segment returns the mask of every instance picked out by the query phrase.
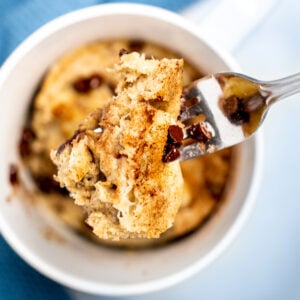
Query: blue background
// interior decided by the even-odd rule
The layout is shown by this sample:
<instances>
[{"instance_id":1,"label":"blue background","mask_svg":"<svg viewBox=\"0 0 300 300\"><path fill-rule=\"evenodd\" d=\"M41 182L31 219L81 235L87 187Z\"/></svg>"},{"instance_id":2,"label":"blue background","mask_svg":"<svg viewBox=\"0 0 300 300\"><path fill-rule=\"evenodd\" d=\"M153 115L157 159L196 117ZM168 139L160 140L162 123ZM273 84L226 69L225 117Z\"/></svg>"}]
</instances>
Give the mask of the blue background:
<instances>
[{"instance_id":1,"label":"blue background","mask_svg":"<svg viewBox=\"0 0 300 300\"><path fill-rule=\"evenodd\" d=\"M238 238L225 253L212 265L200 274L172 288L157 293L131 298L144 300L157 299L196 299L209 300L213 299L224 300L247 299L278 300L286 299L293 300L300 299L300 180L300 163L299 156L300 134L300 98L295 96L289 100L278 104L272 108L264 124L265 157L262 183L255 208L247 224ZM260 25L233 53L246 74L262 79L274 79L300 71L300 0L286 0L279 3ZM25 38L38 27L57 16L75 9L95 4L116 1L70 0L66 1L20 0L0 0L0 64L11 51ZM73 299L84 300L105 299L106 297L92 296L66 289L42 276L21 261L0 236L0 299ZM170 1L135 1L142 3L149 3L170 9L178 12L194 1Z\"/></svg>"}]
</instances>

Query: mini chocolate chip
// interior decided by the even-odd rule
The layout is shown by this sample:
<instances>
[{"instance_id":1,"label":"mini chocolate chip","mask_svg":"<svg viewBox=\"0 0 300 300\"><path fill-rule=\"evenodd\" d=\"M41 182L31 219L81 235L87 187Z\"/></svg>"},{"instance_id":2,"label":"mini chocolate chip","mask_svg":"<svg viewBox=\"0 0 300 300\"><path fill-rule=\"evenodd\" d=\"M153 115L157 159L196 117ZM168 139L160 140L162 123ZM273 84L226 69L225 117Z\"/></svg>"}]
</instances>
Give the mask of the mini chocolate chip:
<instances>
[{"instance_id":1,"label":"mini chocolate chip","mask_svg":"<svg viewBox=\"0 0 300 300\"><path fill-rule=\"evenodd\" d=\"M168 143L181 143L183 139L183 132L182 128L176 125L171 125L168 130Z\"/></svg>"},{"instance_id":2,"label":"mini chocolate chip","mask_svg":"<svg viewBox=\"0 0 300 300\"><path fill-rule=\"evenodd\" d=\"M19 182L18 169L17 165L13 164L11 164L9 170L9 180L12 185L17 185Z\"/></svg>"},{"instance_id":3,"label":"mini chocolate chip","mask_svg":"<svg viewBox=\"0 0 300 300\"><path fill-rule=\"evenodd\" d=\"M129 47L130 51L134 51L139 52L144 48L145 44L145 42L141 40L131 40L129 43Z\"/></svg>"},{"instance_id":4,"label":"mini chocolate chip","mask_svg":"<svg viewBox=\"0 0 300 300\"><path fill-rule=\"evenodd\" d=\"M127 154L123 154L119 153L116 155L116 159L121 159L123 157L124 158L128 158L128 155Z\"/></svg>"},{"instance_id":5,"label":"mini chocolate chip","mask_svg":"<svg viewBox=\"0 0 300 300\"><path fill-rule=\"evenodd\" d=\"M124 55L129 53L128 50L127 50L123 48L121 49L120 49L119 53L119 57L123 56Z\"/></svg>"},{"instance_id":6,"label":"mini chocolate chip","mask_svg":"<svg viewBox=\"0 0 300 300\"><path fill-rule=\"evenodd\" d=\"M81 78L77 79L73 84L73 88L77 91L75 92L82 93L88 93L90 90L90 84L89 79L85 78Z\"/></svg>"},{"instance_id":7,"label":"mini chocolate chip","mask_svg":"<svg viewBox=\"0 0 300 300\"><path fill-rule=\"evenodd\" d=\"M212 138L212 136L210 132L207 129L205 125L205 123L201 122L200 123L191 125L191 127L187 128L186 132L189 137L196 140L200 142L206 143L208 140Z\"/></svg>"},{"instance_id":8,"label":"mini chocolate chip","mask_svg":"<svg viewBox=\"0 0 300 300\"><path fill-rule=\"evenodd\" d=\"M103 77L101 75L97 74L93 74L87 77L82 77L76 80L73 84L73 88L79 93L88 93L91 89L95 89L102 85L102 84L104 81Z\"/></svg>"},{"instance_id":9,"label":"mini chocolate chip","mask_svg":"<svg viewBox=\"0 0 300 300\"><path fill-rule=\"evenodd\" d=\"M176 145L172 144L167 144L164 149L164 153L162 159L162 161L166 163L167 162L171 162L177 159L180 155L180 153Z\"/></svg>"},{"instance_id":10,"label":"mini chocolate chip","mask_svg":"<svg viewBox=\"0 0 300 300\"><path fill-rule=\"evenodd\" d=\"M117 189L117 185L116 184L112 184L111 187L111 189L116 190Z\"/></svg>"},{"instance_id":11,"label":"mini chocolate chip","mask_svg":"<svg viewBox=\"0 0 300 300\"><path fill-rule=\"evenodd\" d=\"M250 118L250 114L248 112L241 110L239 110L229 116L229 118L230 122L236 125L241 125L245 123L249 122Z\"/></svg>"},{"instance_id":12,"label":"mini chocolate chip","mask_svg":"<svg viewBox=\"0 0 300 300\"><path fill-rule=\"evenodd\" d=\"M32 142L35 138L35 133L29 128L24 128L22 132L21 137L19 144L19 150L21 157L25 157L30 155L31 151L30 146Z\"/></svg>"},{"instance_id":13,"label":"mini chocolate chip","mask_svg":"<svg viewBox=\"0 0 300 300\"><path fill-rule=\"evenodd\" d=\"M239 109L239 104L240 100L239 98L235 96L230 96L232 97L225 98L223 101L223 103L222 108L226 116L229 116L234 113Z\"/></svg>"}]
</instances>

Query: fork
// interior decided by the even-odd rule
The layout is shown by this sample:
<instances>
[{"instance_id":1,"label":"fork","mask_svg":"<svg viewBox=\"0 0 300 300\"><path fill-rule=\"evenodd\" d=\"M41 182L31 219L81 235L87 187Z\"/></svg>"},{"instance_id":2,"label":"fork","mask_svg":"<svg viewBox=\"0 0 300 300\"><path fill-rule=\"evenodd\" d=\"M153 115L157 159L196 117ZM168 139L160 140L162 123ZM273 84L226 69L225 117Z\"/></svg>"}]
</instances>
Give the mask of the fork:
<instances>
[{"instance_id":1,"label":"fork","mask_svg":"<svg viewBox=\"0 0 300 300\"><path fill-rule=\"evenodd\" d=\"M167 152L165 152L166 161L172 161L176 159L183 161L204 155L242 142L255 133L262 123L271 105L282 99L300 92L300 73L281 79L273 81L260 81L238 73L228 72L210 75L193 82L184 88L181 103L181 111L179 119L184 126L183 131L182 140L175 143L171 148L166 146Z\"/></svg>"}]
</instances>

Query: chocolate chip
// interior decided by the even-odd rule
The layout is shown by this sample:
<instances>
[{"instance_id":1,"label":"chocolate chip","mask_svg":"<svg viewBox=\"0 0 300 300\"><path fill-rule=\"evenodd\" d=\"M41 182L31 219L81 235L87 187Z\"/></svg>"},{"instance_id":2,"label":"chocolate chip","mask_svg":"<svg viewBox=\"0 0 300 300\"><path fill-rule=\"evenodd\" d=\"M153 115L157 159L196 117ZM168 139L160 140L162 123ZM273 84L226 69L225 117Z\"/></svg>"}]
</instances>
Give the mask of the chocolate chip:
<instances>
[{"instance_id":1,"label":"chocolate chip","mask_svg":"<svg viewBox=\"0 0 300 300\"><path fill-rule=\"evenodd\" d=\"M141 40L131 40L129 43L129 47L130 51L134 51L139 52L144 48L145 44L145 42Z\"/></svg>"},{"instance_id":2,"label":"chocolate chip","mask_svg":"<svg viewBox=\"0 0 300 300\"><path fill-rule=\"evenodd\" d=\"M13 164L11 164L9 170L9 180L12 185L17 185L19 182L18 169L17 165Z\"/></svg>"},{"instance_id":3,"label":"chocolate chip","mask_svg":"<svg viewBox=\"0 0 300 300\"><path fill-rule=\"evenodd\" d=\"M168 163L166 162L171 162L177 159L180 155L179 149L173 144L167 144L164 149L164 153L162 159L163 162Z\"/></svg>"},{"instance_id":4,"label":"chocolate chip","mask_svg":"<svg viewBox=\"0 0 300 300\"><path fill-rule=\"evenodd\" d=\"M129 53L128 50L127 50L123 48L121 49L120 49L119 53L119 57L123 56L124 55Z\"/></svg>"},{"instance_id":5,"label":"chocolate chip","mask_svg":"<svg viewBox=\"0 0 300 300\"><path fill-rule=\"evenodd\" d=\"M93 74L88 77L82 77L76 80L72 85L76 92L81 93L88 93L90 90L95 89L102 85L102 84L104 81L103 77L101 75L97 74Z\"/></svg>"},{"instance_id":6,"label":"chocolate chip","mask_svg":"<svg viewBox=\"0 0 300 300\"><path fill-rule=\"evenodd\" d=\"M199 122L201 123L191 125L191 127L187 128L186 132L189 137L196 140L200 142L206 143L208 140L212 138L212 134L207 129L204 122Z\"/></svg>"},{"instance_id":7,"label":"chocolate chip","mask_svg":"<svg viewBox=\"0 0 300 300\"><path fill-rule=\"evenodd\" d=\"M171 125L168 130L168 143L181 143L183 139L183 133L182 128L176 125Z\"/></svg>"},{"instance_id":8,"label":"chocolate chip","mask_svg":"<svg viewBox=\"0 0 300 300\"><path fill-rule=\"evenodd\" d=\"M249 122L250 118L250 114L248 112L241 110L239 110L229 116L229 118L230 122L236 125L241 125L245 123Z\"/></svg>"},{"instance_id":9,"label":"chocolate chip","mask_svg":"<svg viewBox=\"0 0 300 300\"><path fill-rule=\"evenodd\" d=\"M82 93L87 93L91 90L90 89L89 79L85 78L81 78L77 79L73 84L73 88L77 91L75 92Z\"/></svg>"},{"instance_id":10,"label":"chocolate chip","mask_svg":"<svg viewBox=\"0 0 300 300\"><path fill-rule=\"evenodd\" d=\"M128 158L128 155L119 153L116 155L116 159L127 158Z\"/></svg>"},{"instance_id":11,"label":"chocolate chip","mask_svg":"<svg viewBox=\"0 0 300 300\"><path fill-rule=\"evenodd\" d=\"M234 113L239 109L239 104L240 100L239 98L235 96L230 96L232 97L225 98L223 101L223 106L222 104L223 111L227 117Z\"/></svg>"},{"instance_id":12,"label":"chocolate chip","mask_svg":"<svg viewBox=\"0 0 300 300\"><path fill-rule=\"evenodd\" d=\"M31 128L24 128L22 132L21 137L19 144L19 151L22 158L23 156L23 158L30 155L31 151L31 147L30 146L32 142L35 138L35 135Z\"/></svg>"},{"instance_id":13,"label":"chocolate chip","mask_svg":"<svg viewBox=\"0 0 300 300\"><path fill-rule=\"evenodd\" d=\"M226 115L231 123L235 125L242 125L245 123L249 122L250 118L250 113L264 106L265 104L265 99L260 96L262 95L258 94L253 95L253 96L242 99L234 95L228 98L223 100L223 104L222 106L224 114Z\"/></svg>"}]
</instances>

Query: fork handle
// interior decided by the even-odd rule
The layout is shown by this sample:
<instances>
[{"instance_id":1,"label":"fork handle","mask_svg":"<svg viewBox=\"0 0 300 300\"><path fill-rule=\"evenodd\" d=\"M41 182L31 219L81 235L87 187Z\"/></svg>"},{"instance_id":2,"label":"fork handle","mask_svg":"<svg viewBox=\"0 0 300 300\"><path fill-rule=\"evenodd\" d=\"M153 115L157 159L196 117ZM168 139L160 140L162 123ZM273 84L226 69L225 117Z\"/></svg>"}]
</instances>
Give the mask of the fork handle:
<instances>
[{"instance_id":1,"label":"fork handle","mask_svg":"<svg viewBox=\"0 0 300 300\"><path fill-rule=\"evenodd\" d=\"M300 73L296 73L296 74L277 80L272 81L264 82L260 84L260 88L261 92L268 96L267 100L267 104L270 105L278 101L298 93L300 93Z\"/></svg>"}]
</instances>

